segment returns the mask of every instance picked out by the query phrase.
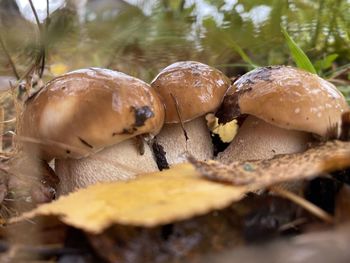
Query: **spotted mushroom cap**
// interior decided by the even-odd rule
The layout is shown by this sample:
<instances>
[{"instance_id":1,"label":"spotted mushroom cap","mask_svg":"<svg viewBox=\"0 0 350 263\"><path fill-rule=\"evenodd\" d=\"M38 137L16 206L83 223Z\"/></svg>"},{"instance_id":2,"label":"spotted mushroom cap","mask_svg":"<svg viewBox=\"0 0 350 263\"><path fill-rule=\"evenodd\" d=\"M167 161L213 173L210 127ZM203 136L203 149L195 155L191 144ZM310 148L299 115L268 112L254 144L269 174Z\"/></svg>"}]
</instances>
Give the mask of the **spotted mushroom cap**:
<instances>
[{"instance_id":1,"label":"spotted mushroom cap","mask_svg":"<svg viewBox=\"0 0 350 263\"><path fill-rule=\"evenodd\" d=\"M236 80L233 85L236 90L228 91L221 108L218 111L217 115L222 122L228 121L229 117L236 117L241 114L247 114L255 116L271 124L287 129L304 131L316 134L323 137L329 137L329 132L336 131L340 125L342 113L348 111L349 107L344 97L333 84L321 78L314 74L295 68L288 66L270 66L256 69L244 75Z\"/></svg>"},{"instance_id":2,"label":"spotted mushroom cap","mask_svg":"<svg viewBox=\"0 0 350 263\"><path fill-rule=\"evenodd\" d=\"M230 85L230 80L220 71L214 68L199 62L191 61L184 61L171 64L160 72L151 83L151 86L156 89L164 101L166 112L165 123L176 123L180 122L179 118L179 114L184 122L194 119L207 113L215 111L222 101L223 97ZM179 104L177 107L175 103Z\"/></svg>"},{"instance_id":3,"label":"spotted mushroom cap","mask_svg":"<svg viewBox=\"0 0 350 263\"><path fill-rule=\"evenodd\" d=\"M164 107L157 94L147 83L123 73L106 69L90 68L71 72L58 77L49 82L41 91L27 100L19 125L19 134L28 138L37 140L36 144L41 158L48 160L55 158L79 158L98 151L107 146L115 144L135 136L146 133L157 134L163 125L164 119ZM33 148L34 144L30 144L25 148Z\"/></svg>"}]
</instances>

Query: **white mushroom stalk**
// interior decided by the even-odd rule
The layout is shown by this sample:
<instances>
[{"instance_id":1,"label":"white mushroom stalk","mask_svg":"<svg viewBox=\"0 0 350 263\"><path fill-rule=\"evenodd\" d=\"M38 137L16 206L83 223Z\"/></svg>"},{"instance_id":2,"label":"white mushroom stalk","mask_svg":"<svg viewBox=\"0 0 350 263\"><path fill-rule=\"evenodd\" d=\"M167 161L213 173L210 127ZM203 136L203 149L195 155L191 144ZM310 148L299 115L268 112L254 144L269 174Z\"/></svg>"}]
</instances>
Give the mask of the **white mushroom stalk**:
<instances>
[{"instance_id":1,"label":"white mushroom stalk","mask_svg":"<svg viewBox=\"0 0 350 263\"><path fill-rule=\"evenodd\" d=\"M175 164L186 160L186 154L190 154L199 160L204 160L213 158L213 147L209 130L206 124L205 115L210 112L214 112L219 106L222 101L223 97L230 85L230 80L220 71L207 65L193 61L185 61L172 64L161 71L150 84L160 95L165 105L165 124L162 130L155 138L156 142L163 147L166 159L169 165ZM184 126L188 138L187 142L182 125Z\"/></svg>"},{"instance_id":2,"label":"white mushroom stalk","mask_svg":"<svg viewBox=\"0 0 350 263\"><path fill-rule=\"evenodd\" d=\"M189 154L200 160L207 160L213 158L213 146L211 142L211 138L206 122L205 118L197 118L194 120L183 124L187 135L187 141L181 124L165 124L162 129L160 133L156 137L156 142L163 147L166 154L165 156L169 165L185 162L187 161L187 155Z\"/></svg>"},{"instance_id":3,"label":"white mushroom stalk","mask_svg":"<svg viewBox=\"0 0 350 263\"><path fill-rule=\"evenodd\" d=\"M252 160L269 159L273 157L277 154L287 154L301 152L307 149L308 143L312 141L312 137L309 133L301 131L291 130L284 129L266 122L253 116L248 116L239 129L237 134L226 150L218 155L218 159L225 164L230 164L233 160L238 161Z\"/></svg>"},{"instance_id":4,"label":"white mushroom stalk","mask_svg":"<svg viewBox=\"0 0 350 263\"><path fill-rule=\"evenodd\" d=\"M55 164L55 172L59 177L61 182L58 187L57 191L59 195L70 193L79 188L84 188L88 186L99 182L120 181L129 180L135 178L137 174L156 171L158 170L157 164L154 158L153 153L149 146L145 144L144 152L141 156L139 149L135 145L134 139L130 139L114 145L85 158L79 159L56 159Z\"/></svg>"},{"instance_id":5,"label":"white mushroom stalk","mask_svg":"<svg viewBox=\"0 0 350 263\"><path fill-rule=\"evenodd\" d=\"M341 115L350 109L343 95L330 83L311 73L291 67L281 66L274 66L270 67L259 68L248 73L237 79L233 85L233 89L228 92L221 107L216 114L221 122L227 122L243 114L248 115L231 144L225 151L219 154L218 159L226 163L230 163L237 160L269 159L278 154L284 154L300 152L306 149L308 144L316 136L323 140L330 138L338 138L341 124Z\"/></svg>"}]
</instances>

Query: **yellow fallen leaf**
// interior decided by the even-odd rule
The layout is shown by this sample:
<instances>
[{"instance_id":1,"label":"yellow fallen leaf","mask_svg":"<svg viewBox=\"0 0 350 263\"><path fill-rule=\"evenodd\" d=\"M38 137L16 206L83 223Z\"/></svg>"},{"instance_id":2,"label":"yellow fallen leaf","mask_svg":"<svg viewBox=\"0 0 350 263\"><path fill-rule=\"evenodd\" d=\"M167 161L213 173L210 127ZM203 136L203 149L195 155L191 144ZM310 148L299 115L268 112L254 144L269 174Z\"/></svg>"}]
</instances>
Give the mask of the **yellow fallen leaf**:
<instances>
[{"instance_id":1,"label":"yellow fallen leaf","mask_svg":"<svg viewBox=\"0 0 350 263\"><path fill-rule=\"evenodd\" d=\"M301 153L280 155L268 160L244 161L237 161L230 164L226 165L214 160L208 161L200 161L190 158L191 163L193 163L198 171L205 177L215 181L219 181L236 185L248 185L254 188L261 188L278 183L308 178L319 175L323 173L330 172L350 167L350 142L336 141L330 141L319 145Z\"/></svg>"},{"instance_id":2,"label":"yellow fallen leaf","mask_svg":"<svg viewBox=\"0 0 350 263\"><path fill-rule=\"evenodd\" d=\"M247 187L234 187L209 181L201 177L190 164L182 164L162 172L140 175L137 179L126 182L119 182L99 184L80 190L49 204L42 205L11 222L46 215L57 215L65 223L92 233L99 233L114 223L150 227L188 218L206 213L215 209L221 209L229 205L233 201L241 199L247 191Z\"/></svg>"}]
</instances>

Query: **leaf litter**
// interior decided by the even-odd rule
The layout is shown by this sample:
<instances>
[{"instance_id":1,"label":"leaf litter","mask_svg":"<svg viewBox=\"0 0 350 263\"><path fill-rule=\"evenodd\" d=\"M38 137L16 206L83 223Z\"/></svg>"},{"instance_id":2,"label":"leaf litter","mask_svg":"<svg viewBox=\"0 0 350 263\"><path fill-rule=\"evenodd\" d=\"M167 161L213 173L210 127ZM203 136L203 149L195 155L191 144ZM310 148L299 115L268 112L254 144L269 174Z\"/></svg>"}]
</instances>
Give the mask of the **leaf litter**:
<instances>
[{"instance_id":1,"label":"leaf litter","mask_svg":"<svg viewBox=\"0 0 350 263\"><path fill-rule=\"evenodd\" d=\"M344 169L350 166L350 142L336 141L330 141L313 147L302 153L278 155L271 159L265 160L243 161L239 161L226 165L218 161L200 161L190 158L190 161L203 176L214 181L218 181L235 185L245 185L254 186L254 188L262 188L277 183L308 178L327 172Z\"/></svg>"},{"instance_id":2,"label":"leaf litter","mask_svg":"<svg viewBox=\"0 0 350 263\"><path fill-rule=\"evenodd\" d=\"M150 227L189 218L198 215L205 214L210 211L226 207L234 201L242 198L247 191L247 186L235 187L209 181L201 177L190 164L182 164L165 171L141 175L134 180L123 182L118 182L99 184L80 190L49 204L43 205L15 220L32 218L41 215L57 215L65 223L92 233L99 233L114 223Z\"/></svg>"},{"instance_id":3,"label":"leaf litter","mask_svg":"<svg viewBox=\"0 0 350 263\"><path fill-rule=\"evenodd\" d=\"M116 224L150 227L187 219L198 215L202 215L214 210L225 208L233 202L239 201L249 192L264 188L278 183L309 178L325 173L345 168L350 166L350 142L330 141L309 149L303 153L277 156L271 160L236 162L229 165L224 165L217 161L199 161L189 157L192 164L182 164L165 171L141 175L137 179L125 182L103 183L86 188L62 197L57 201L43 205L12 220L14 222L39 216L47 216L51 215L58 216L64 223L84 230L91 233L100 233L109 226Z\"/></svg>"}]
</instances>

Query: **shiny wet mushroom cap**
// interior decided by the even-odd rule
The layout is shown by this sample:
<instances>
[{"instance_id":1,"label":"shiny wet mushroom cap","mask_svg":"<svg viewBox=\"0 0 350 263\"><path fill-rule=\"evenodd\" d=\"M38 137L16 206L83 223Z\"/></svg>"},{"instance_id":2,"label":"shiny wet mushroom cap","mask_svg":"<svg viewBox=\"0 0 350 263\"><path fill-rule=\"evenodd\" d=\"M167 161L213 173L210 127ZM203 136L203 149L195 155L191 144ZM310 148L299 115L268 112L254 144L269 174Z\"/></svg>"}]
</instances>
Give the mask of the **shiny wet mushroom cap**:
<instances>
[{"instance_id":1,"label":"shiny wet mushroom cap","mask_svg":"<svg viewBox=\"0 0 350 263\"><path fill-rule=\"evenodd\" d=\"M184 61L174 63L163 69L155 78L150 85L157 90L163 100L166 107L166 123L180 123L179 116L180 114L182 121L186 122L204 115L209 112L214 112L218 107L222 101L224 95L230 85L230 80L220 71L203 63L192 61Z\"/></svg>"},{"instance_id":2,"label":"shiny wet mushroom cap","mask_svg":"<svg viewBox=\"0 0 350 263\"><path fill-rule=\"evenodd\" d=\"M19 134L23 136L34 138L44 142L39 147L41 157L46 160L54 158L80 158L99 151L104 148L144 133L157 134L163 125L164 115L163 106L154 90L145 82L122 73L106 69L90 68L75 71L65 74L52 80L38 93L27 100L21 120ZM62 144L62 147L53 146L50 142ZM70 146L65 149L64 145Z\"/></svg>"},{"instance_id":3,"label":"shiny wet mushroom cap","mask_svg":"<svg viewBox=\"0 0 350 263\"><path fill-rule=\"evenodd\" d=\"M234 83L232 91L229 91L216 115L219 117L219 122L225 122L237 117L242 114L249 114L263 120L268 123L283 128L304 131L316 134L323 137L328 136L329 131L335 126L340 126L341 116L349 108L343 95L337 89L334 85L316 75L303 70L287 66L271 66L269 67L259 68L248 73L237 79Z\"/></svg>"},{"instance_id":4,"label":"shiny wet mushroom cap","mask_svg":"<svg viewBox=\"0 0 350 263\"><path fill-rule=\"evenodd\" d=\"M185 151L201 160L213 158L213 148L210 135L208 130L204 116L208 113L213 112L218 108L223 99L223 97L232 82L220 71L214 68L199 62L191 61L183 61L172 64L165 68L156 76L151 85L160 95L165 105L166 112L165 115L165 124L161 132L156 138L157 142L164 148L169 165L185 161ZM184 132L180 123L180 117L183 122L188 140L184 137Z\"/></svg>"},{"instance_id":5,"label":"shiny wet mushroom cap","mask_svg":"<svg viewBox=\"0 0 350 263\"><path fill-rule=\"evenodd\" d=\"M287 66L273 66L256 69L244 75L236 80L233 85L233 89L228 91L222 105L216 114L220 122L226 122L243 115L248 116L238 131L237 135L226 150L219 154L219 159L227 164L235 160L263 159L270 158L277 154L285 154L302 151L307 148L307 142L311 140L310 134L315 134L319 139L338 138L341 124L341 115L350 109L344 97L334 85L314 74L295 68Z\"/></svg>"},{"instance_id":6,"label":"shiny wet mushroom cap","mask_svg":"<svg viewBox=\"0 0 350 263\"><path fill-rule=\"evenodd\" d=\"M56 78L51 81L38 93L27 100L20 122L19 134L24 138L30 138L35 143L24 142L24 149L47 161L55 157L55 170L60 180L57 194L62 195L97 182L132 179L137 173L157 171L157 165L151 149L148 144L144 144L139 135L156 135L160 130L164 121L164 106L157 94L147 83L122 73L106 69L90 68L71 72Z\"/></svg>"}]
</instances>

